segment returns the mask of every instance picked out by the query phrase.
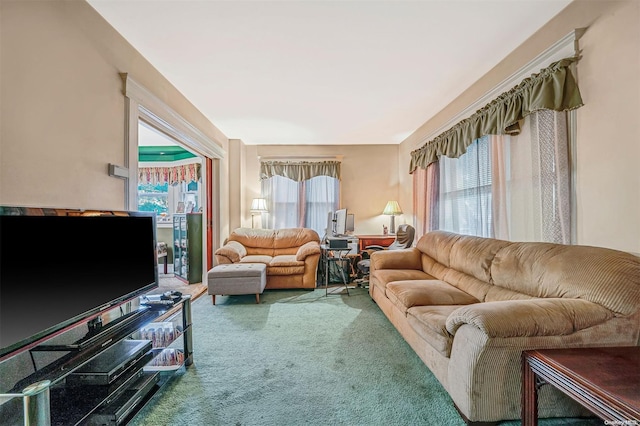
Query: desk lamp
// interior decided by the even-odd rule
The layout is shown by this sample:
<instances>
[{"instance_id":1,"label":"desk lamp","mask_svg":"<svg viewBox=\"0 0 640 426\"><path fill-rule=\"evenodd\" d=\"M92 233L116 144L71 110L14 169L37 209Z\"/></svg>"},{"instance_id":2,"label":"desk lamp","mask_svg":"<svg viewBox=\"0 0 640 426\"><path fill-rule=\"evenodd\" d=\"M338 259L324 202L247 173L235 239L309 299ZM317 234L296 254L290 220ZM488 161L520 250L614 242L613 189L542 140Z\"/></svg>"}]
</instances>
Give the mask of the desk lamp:
<instances>
[{"instance_id":1,"label":"desk lamp","mask_svg":"<svg viewBox=\"0 0 640 426\"><path fill-rule=\"evenodd\" d=\"M397 201L388 201L385 208L383 212L384 215L389 215L391 216L390 220L390 224L389 233L394 234L396 233L395 222L395 216L403 213Z\"/></svg>"},{"instance_id":2,"label":"desk lamp","mask_svg":"<svg viewBox=\"0 0 640 426\"><path fill-rule=\"evenodd\" d=\"M266 203L266 200L263 198L253 198L250 210L252 219L252 228L254 228L254 218L255 214L260 214L264 213L268 211ZM260 221L262 227L262 220L261 222Z\"/></svg>"}]
</instances>

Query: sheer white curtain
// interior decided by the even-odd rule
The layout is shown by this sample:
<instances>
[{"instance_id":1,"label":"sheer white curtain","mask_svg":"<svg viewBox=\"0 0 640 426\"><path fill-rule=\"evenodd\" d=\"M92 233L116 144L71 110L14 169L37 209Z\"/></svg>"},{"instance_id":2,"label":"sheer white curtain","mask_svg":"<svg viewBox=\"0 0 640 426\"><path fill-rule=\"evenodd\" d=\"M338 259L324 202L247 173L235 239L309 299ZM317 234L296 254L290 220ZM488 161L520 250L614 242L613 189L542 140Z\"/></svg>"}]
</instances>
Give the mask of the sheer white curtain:
<instances>
[{"instance_id":1,"label":"sheer white curtain","mask_svg":"<svg viewBox=\"0 0 640 426\"><path fill-rule=\"evenodd\" d=\"M305 188L304 192L305 196L304 226L315 230L321 237L324 235L328 220L328 213L333 212L339 208L339 180L335 178L326 176L318 176L302 182Z\"/></svg>"},{"instance_id":2,"label":"sheer white curtain","mask_svg":"<svg viewBox=\"0 0 640 426\"><path fill-rule=\"evenodd\" d=\"M438 229L465 234L519 241L539 241L569 244L571 240L571 205L570 170L566 113L544 110L530 114L525 120L518 136L493 135L480 138L470 145L466 153L455 159L444 157L439 158L439 194L436 202L430 204L430 213L438 215ZM426 199L428 195L425 191L419 196ZM420 205L420 200L413 204Z\"/></svg>"},{"instance_id":3,"label":"sheer white curtain","mask_svg":"<svg viewBox=\"0 0 640 426\"><path fill-rule=\"evenodd\" d=\"M324 235L327 224L328 212L337 210L339 203L339 179L326 176L318 176L299 182L278 175L262 180L262 196L268 201L267 227L274 229L297 227L304 227L314 229L320 236Z\"/></svg>"},{"instance_id":4,"label":"sheer white curtain","mask_svg":"<svg viewBox=\"0 0 640 426\"><path fill-rule=\"evenodd\" d=\"M268 213L266 213L267 227L271 229L291 228L300 226L300 219L299 215L301 200L301 187L300 183L285 177L277 175L262 181L262 196L267 200L268 208Z\"/></svg>"},{"instance_id":5,"label":"sheer white curtain","mask_svg":"<svg viewBox=\"0 0 640 426\"><path fill-rule=\"evenodd\" d=\"M506 218L496 228L496 237L518 241L541 241L571 244L571 208L570 167L568 149L568 135L566 113L543 110L528 116L524 121L521 133L517 136L492 136L493 158L502 158L502 176L493 180L499 182L494 191L495 197L495 208L505 213Z\"/></svg>"}]
</instances>

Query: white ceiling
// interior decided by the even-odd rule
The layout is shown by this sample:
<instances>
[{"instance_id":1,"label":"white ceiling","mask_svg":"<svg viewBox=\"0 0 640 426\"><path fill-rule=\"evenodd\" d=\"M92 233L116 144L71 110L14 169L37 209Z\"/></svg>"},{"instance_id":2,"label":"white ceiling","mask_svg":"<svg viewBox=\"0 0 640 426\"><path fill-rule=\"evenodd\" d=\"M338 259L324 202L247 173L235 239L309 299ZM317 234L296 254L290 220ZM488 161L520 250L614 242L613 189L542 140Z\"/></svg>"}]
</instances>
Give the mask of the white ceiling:
<instances>
[{"instance_id":1,"label":"white ceiling","mask_svg":"<svg viewBox=\"0 0 640 426\"><path fill-rule=\"evenodd\" d=\"M294 0L286 1L160 0L87 0L90 4L217 127L229 138L241 139L246 144L391 144L400 142L487 72L573 0L451 0L377 1L362 0L324 1Z\"/></svg>"}]
</instances>

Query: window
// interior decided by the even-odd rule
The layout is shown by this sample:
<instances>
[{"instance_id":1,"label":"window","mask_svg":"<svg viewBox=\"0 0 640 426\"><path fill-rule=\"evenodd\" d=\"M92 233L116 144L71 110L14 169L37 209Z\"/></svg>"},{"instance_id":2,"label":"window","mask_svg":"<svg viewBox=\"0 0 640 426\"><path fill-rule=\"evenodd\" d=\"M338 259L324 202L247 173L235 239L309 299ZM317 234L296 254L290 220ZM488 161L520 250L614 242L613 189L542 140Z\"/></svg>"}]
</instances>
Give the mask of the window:
<instances>
[{"instance_id":1,"label":"window","mask_svg":"<svg viewBox=\"0 0 640 426\"><path fill-rule=\"evenodd\" d=\"M464 234L518 241L539 241L571 244L571 222L572 218L570 180L570 168L568 156L568 130L566 113L543 110L531 114L525 118L519 136L489 135L475 140L460 157L453 159L442 156L437 162L436 174L414 173L414 187L420 191L414 198L417 221L425 232L434 229L439 229Z\"/></svg>"},{"instance_id":2,"label":"window","mask_svg":"<svg viewBox=\"0 0 640 426\"><path fill-rule=\"evenodd\" d=\"M270 215L269 221L270 227L274 229L289 228L303 226L303 221L299 219L300 201L300 183L285 177L279 176L273 176L268 183L271 187L271 195L268 199L272 202L269 209Z\"/></svg>"},{"instance_id":3,"label":"window","mask_svg":"<svg viewBox=\"0 0 640 426\"><path fill-rule=\"evenodd\" d=\"M200 182L192 182L188 184L184 181L171 186L167 182L154 184L150 183L138 185L138 211L156 212L157 216L157 224L168 224L172 223L172 214L177 211L178 202L182 202L187 207L189 212L201 211L200 198Z\"/></svg>"},{"instance_id":4,"label":"window","mask_svg":"<svg viewBox=\"0 0 640 426\"><path fill-rule=\"evenodd\" d=\"M155 212L157 216L157 223L171 222L169 196L169 186L167 182L163 184L138 184L138 210L146 212Z\"/></svg>"},{"instance_id":5,"label":"window","mask_svg":"<svg viewBox=\"0 0 640 426\"><path fill-rule=\"evenodd\" d=\"M324 235L327 224L327 218L328 212L334 212L339 206L339 180L328 176L318 176L303 182L305 188L304 192L305 196L305 219L304 223L306 227L316 230L321 237Z\"/></svg>"},{"instance_id":6,"label":"window","mask_svg":"<svg viewBox=\"0 0 640 426\"><path fill-rule=\"evenodd\" d=\"M467 148L467 152L458 158L440 157L440 168L439 229L465 234L487 237L493 236L492 217L492 188L491 165L489 153L489 137L482 137Z\"/></svg>"},{"instance_id":7,"label":"window","mask_svg":"<svg viewBox=\"0 0 640 426\"><path fill-rule=\"evenodd\" d=\"M320 236L324 235L327 222L327 212L335 211L339 206L339 179L327 176L317 176L300 182L284 177L276 175L262 181L262 196L268 200L269 210L267 223L269 228L278 229L296 227L310 228L316 231Z\"/></svg>"}]
</instances>

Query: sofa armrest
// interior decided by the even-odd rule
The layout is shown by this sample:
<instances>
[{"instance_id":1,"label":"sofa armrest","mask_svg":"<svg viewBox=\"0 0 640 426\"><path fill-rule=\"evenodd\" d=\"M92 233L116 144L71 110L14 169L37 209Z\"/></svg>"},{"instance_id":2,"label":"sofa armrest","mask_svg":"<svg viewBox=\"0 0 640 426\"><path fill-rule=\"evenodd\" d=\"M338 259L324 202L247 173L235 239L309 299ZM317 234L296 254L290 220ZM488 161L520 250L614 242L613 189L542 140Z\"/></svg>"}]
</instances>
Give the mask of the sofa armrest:
<instances>
[{"instance_id":1,"label":"sofa armrest","mask_svg":"<svg viewBox=\"0 0 640 426\"><path fill-rule=\"evenodd\" d=\"M375 251L371 253L370 262L371 271L385 269L409 269L422 270L421 253L417 248L411 248L407 249Z\"/></svg>"},{"instance_id":2,"label":"sofa armrest","mask_svg":"<svg viewBox=\"0 0 640 426\"><path fill-rule=\"evenodd\" d=\"M307 256L315 254L321 254L320 245L317 241L309 241L298 248L296 255L296 260L300 261L304 261Z\"/></svg>"},{"instance_id":3,"label":"sofa armrest","mask_svg":"<svg viewBox=\"0 0 640 426\"><path fill-rule=\"evenodd\" d=\"M458 328L465 324L469 324L478 328L488 336L494 338L566 335L604 322L614 316L613 312L597 304L580 299L547 298L543 299L513 300L477 303L459 308L450 314L446 322L446 327L450 334L455 334Z\"/></svg>"},{"instance_id":4,"label":"sofa armrest","mask_svg":"<svg viewBox=\"0 0 640 426\"><path fill-rule=\"evenodd\" d=\"M245 247L240 243L236 241L229 241L223 246L217 249L215 252L216 257L220 256L229 259L230 263L238 263L247 253ZM219 262L222 263L229 263L227 262Z\"/></svg>"}]
</instances>

